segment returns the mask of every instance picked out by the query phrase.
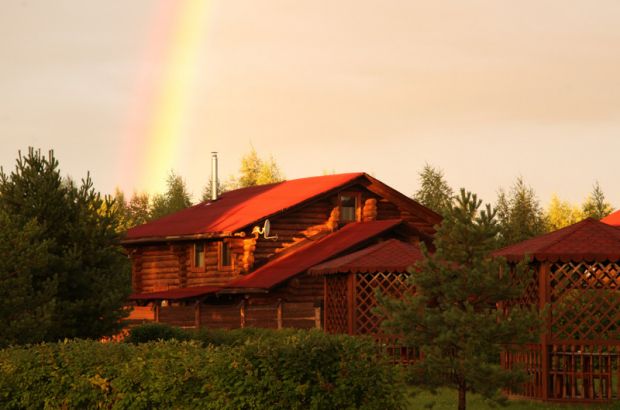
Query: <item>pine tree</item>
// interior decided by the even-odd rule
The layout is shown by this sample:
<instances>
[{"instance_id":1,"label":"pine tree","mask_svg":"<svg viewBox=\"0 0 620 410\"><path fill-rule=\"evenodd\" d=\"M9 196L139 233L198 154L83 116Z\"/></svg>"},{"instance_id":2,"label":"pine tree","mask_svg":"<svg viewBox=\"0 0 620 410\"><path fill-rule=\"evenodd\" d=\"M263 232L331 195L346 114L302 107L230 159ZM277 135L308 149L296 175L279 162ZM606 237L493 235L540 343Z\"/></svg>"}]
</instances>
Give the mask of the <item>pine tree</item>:
<instances>
[{"instance_id":1,"label":"pine tree","mask_svg":"<svg viewBox=\"0 0 620 410\"><path fill-rule=\"evenodd\" d=\"M613 212L613 206L607 201L603 192L597 180L593 186L593 190L583 205L582 208L584 216L599 219L603 218Z\"/></svg>"},{"instance_id":2,"label":"pine tree","mask_svg":"<svg viewBox=\"0 0 620 410\"><path fill-rule=\"evenodd\" d=\"M547 223L541 205L534 191L531 187L527 186L520 176L511 188L508 194L500 188L496 207L499 226L499 246L505 246L522 241L546 232Z\"/></svg>"},{"instance_id":3,"label":"pine tree","mask_svg":"<svg viewBox=\"0 0 620 410\"><path fill-rule=\"evenodd\" d=\"M182 177L176 175L174 171L171 171L167 180L167 190L164 194L154 195L151 210L151 219L157 219L186 208L192 205L189 192L188 194L186 185Z\"/></svg>"},{"instance_id":4,"label":"pine tree","mask_svg":"<svg viewBox=\"0 0 620 410\"><path fill-rule=\"evenodd\" d=\"M500 352L509 345L532 341L536 335L530 330L538 323L537 312L517 308L504 312L495 306L522 295L523 285L531 275L522 263L512 276L499 273L511 271L505 262L488 256L494 246L499 227L494 219L495 211L488 205L480 212L481 201L474 195L462 189L454 205L449 205L435 238L436 253L432 254L424 250L425 259L410 269L410 282L416 293L407 295L402 299L392 299L378 295L386 316L385 328L388 333L402 335L406 344L420 348L423 358L411 366L409 374L413 384L432 390L443 385L458 389L458 408L464 410L466 406L466 393L474 391L494 401L503 401L498 389L506 387L515 388L525 375L521 372L502 369L498 363Z\"/></svg>"},{"instance_id":5,"label":"pine tree","mask_svg":"<svg viewBox=\"0 0 620 410\"><path fill-rule=\"evenodd\" d=\"M447 210L453 199L454 194L452 189L445 180L443 173L440 169L435 168L427 163L419 174L420 183L420 187L413 197L418 202L436 212L442 214Z\"/></svg>"},{"instance_id":6,"label":"pine tree","mask_svg":"<svg viewBox=\"0 0 620 410\"><path fill-rule=\"evenodd\" d=\"M31 148L26 156L19 155L14 171L9 174L0 169L0 211L10 215L12 221L24 230L35 229L38 240L46 244L46 263L33 271L33 283L56 282L54 309L51 313L51 325L42 340L56 340L67 337L96 338L116 333L122 325L119 320L126 315L123 305L130 290L130 278L128 261L120 249L118 231L119 217L109 197L102 198L94 189L89 174L78 187L71 179L61 179L58 163L52 153L47 157ZM36 228L28 228L29 224L35 224Z\"/></svg>"},{"instance_id":7,"label":"pine tree","mask_svg":"<svg viewBox=\"0 0 620 410\"><path fill-rule=\"evenodd\" d=\"M50 259L48 251L49 240L40 239L42 229L34 218L25 224L20 224L7 213L0 209L0 276L0 320L2 327L0 334L0 348L12 344L35 343L45 339L52 326L52 315L55 305L54 297L58 286L56 278L46 275L46 268Z\"/></svg>"}]
</instances>

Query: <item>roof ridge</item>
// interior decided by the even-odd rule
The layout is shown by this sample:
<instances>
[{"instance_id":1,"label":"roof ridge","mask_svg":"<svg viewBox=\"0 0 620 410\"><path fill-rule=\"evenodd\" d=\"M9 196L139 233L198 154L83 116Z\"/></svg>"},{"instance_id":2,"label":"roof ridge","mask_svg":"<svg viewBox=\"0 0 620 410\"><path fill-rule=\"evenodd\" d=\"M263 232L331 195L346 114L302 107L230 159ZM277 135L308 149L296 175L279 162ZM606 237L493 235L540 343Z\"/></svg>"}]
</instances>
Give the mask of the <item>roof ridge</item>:
<instances>
[{"instance_id":1,"label":"roof ridge","mask_svg":"<svg viewBox=\"0 0 620 410\"><path fill-rule=\"evenodd\" d=\"M353 175L362 176L362 175L366 176L369 175L365 172L346 172L342 173L323 175L317 175L313 176L290 179L286 179L281 181L263 184L259 184L250 186L236 188L229 191L224 192L219 196L221 197L228 194L238 192L244 190L250 190L254 189L261 188L278 185L290 182L297 181L322 178L339 177L348 175L353 176ZM207 204L212 203L211 199L206 201L201 201L191 207L203 204Z\"/></svg>"}]
</instances>

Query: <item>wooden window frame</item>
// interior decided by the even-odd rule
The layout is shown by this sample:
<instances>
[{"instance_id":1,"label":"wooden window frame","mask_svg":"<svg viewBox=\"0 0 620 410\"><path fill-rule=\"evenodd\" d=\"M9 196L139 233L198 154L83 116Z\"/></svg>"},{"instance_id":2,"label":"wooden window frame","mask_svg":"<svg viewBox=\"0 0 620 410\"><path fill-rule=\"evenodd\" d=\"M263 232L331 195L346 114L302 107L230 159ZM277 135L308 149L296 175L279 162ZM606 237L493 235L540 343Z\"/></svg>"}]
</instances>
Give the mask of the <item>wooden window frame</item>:
<instances>
[{"instance_id":1,"label":"wooden window frame","mask_svg":"<svg viewBox=\"0 0 620 410\"><path fill-rule=\"evenodd\" d=\"M217 259L218 261L218 271L233 271L235 266L235 259L230 242L225 239L222 241L218 241ZM224 245L228 246L230 257L230 265L222 265L222 258Z\"/></svg>"},{"instance_id":2,"label":"wooden window frame","mask_svg":"<svg viewBox=\"0 0 620 410\"><path fill-rule=\"evenodd\" d=\"M338 222L341 224L345 224L355 222L361 222L361 208L362 196L361 192L357 191L343 191L338 193L338 204L340 216ZM355 198L355 220L343 221L342 218L342 196L349 196Z\"/></svg>"},{"instance_id":3,"label":"wooden window frame","mask_svg":"<svg viewBox=\"0 0 620 410\"><path fill-rule=\"evenodd\" d=\"M195 272L205 272L207 263L206 264L207 246L207 241L199 241L197 242L193 242L191 248L191 258L190 271ZM202 244L204 257L203 266L196 266L196 249L199 244Z\"/></svg>"}]
</instances>

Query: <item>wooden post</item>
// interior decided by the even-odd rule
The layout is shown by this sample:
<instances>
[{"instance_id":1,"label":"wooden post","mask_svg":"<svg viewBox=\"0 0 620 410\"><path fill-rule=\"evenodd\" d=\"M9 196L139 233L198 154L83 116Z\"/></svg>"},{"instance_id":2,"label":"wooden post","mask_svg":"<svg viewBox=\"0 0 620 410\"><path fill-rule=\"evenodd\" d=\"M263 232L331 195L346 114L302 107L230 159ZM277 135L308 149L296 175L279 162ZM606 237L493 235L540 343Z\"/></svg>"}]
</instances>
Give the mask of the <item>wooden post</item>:
<instances>
[{"instance_id":1,"label":"wooden post","mask_svg":"<svg viewBox=\"0 0 620 410\"><path fill-rule=\"evenodd\" d=\"M245 324L246 308L246 299L243 299L240 306L240 326L241 328L245 328Z\"/></svg>"},{"instance_id":2,"label":"wooden post","mask_svg":"<svg viewBox=\"0 0 620 410\"><path fill-rule=\"evenodd\" d=\"M283 304L281 299L278 299L276 315L277 315L277 328L278 330L283 328L283 321L282 314Z\"/></svg>"},{"instance_id":3,"label":"wooden post","mask_svg":"<svg viewBox=\"0 0 620 410\"><path fill-rule=\"evenodd\" d=\"M195 315L194 320L195 324L195 328L198 329L200 328L201 320L201 303L200 301L196 301L195 304Z\"/></svg>"},{"instance_id":4,"label":"wooden post","mask_svg":"<svg viewBox=\"0 0 620 410\"><path fill-rule=\"evenodd\" d=\"M160 305L157 303L153 305L154 315L154 321L157 323L159 323L159 319Z\"/></svg>"},{"instance_id":5,"label":"wooden post","mask_svg":"<svg viewBox=\"0 0 620 410\"><path fill-rule=\"evenodd\" d=\"M321 308L320 306L316 306L315 305L314 310L315 328L320 329L321 329Z\"/></svg>"},{"instance_id":6,"label":"wooden post","mask_svg":"<svg viewBox=\"0 0 620 410\"><path fill-rule=\"evenodd\" d=\"M541 348L542 370L542 400L548 400L550 375L549 341L551 321L551 312L549 311L544 319L545 323L543 333L541 337ZM542 262L539 267L538 275L539 283L539 306L541 310L546 307L549 299L549 262Z\"/></svg>"}]
</instances>

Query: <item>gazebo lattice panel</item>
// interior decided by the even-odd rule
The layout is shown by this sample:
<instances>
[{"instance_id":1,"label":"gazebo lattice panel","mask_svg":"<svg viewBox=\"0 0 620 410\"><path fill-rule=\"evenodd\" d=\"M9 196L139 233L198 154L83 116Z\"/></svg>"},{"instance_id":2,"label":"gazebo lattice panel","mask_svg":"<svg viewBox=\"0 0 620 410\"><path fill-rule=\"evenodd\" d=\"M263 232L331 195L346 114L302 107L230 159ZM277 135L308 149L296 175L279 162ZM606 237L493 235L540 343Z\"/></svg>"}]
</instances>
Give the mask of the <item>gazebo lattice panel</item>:
<instances>
[{"instance_id":1,"label":"gazebo lattice panel","mask_svg":"<svg viewBox=\"0 0 620 410\"><path fill-rule=\"evenodd\" d=\"M524 368L530 376L519 395L553 401L570 401L597 402L620 398L620 292L620 264L613 262L582 262L544 262L537 266L538 280L538 300L534 303L541 307L546 307L545 328L540 344L527 345L521 350L503 354L503 365L509 368L519 366ZM531 298L531 291L528 286L523 302Z\"/></svg>"},{"instance_id":2,"label":"gazebo lattice panel","mask_svg":"<svg viewBox=\"0 0 620 410\"><path fill-rule=\"evenodd\" d=\"M349 328L348 323L349 317L348 300L348 277L344 275L332 275L325 278L325 330L329 333L347 333Z\"/></svg>"},{"instance_id":3,"label":"gazebo lattice panel","mask_svg":"<svg viewBox=\"0 0 620 410\"><path fill-rule=\"evenodd\" d=\"M377 273L359 273L355 275L355 334L380 334L381 317L376 314L374 310L377 306L376 293L379 289L382 294L396 298L400 298L406 291L409 287L407 280L408 274L401 272L390 272L384 273L381 272Z\"/></svg>"},{"instance_id":4,"label":"gazebo lattice panel","mask_svg":"<svg viewBox=\"0 0 620 410\"><path fill-rule=\"evenodd\" d=\"M551 265L549 276L550 284L551 324L551 339L556 340L599 340L620 339L618 324L620 320L620 296L618 289L620 282L620 266L615 263L555 263Z\"/></svg>"}]
</instances>

